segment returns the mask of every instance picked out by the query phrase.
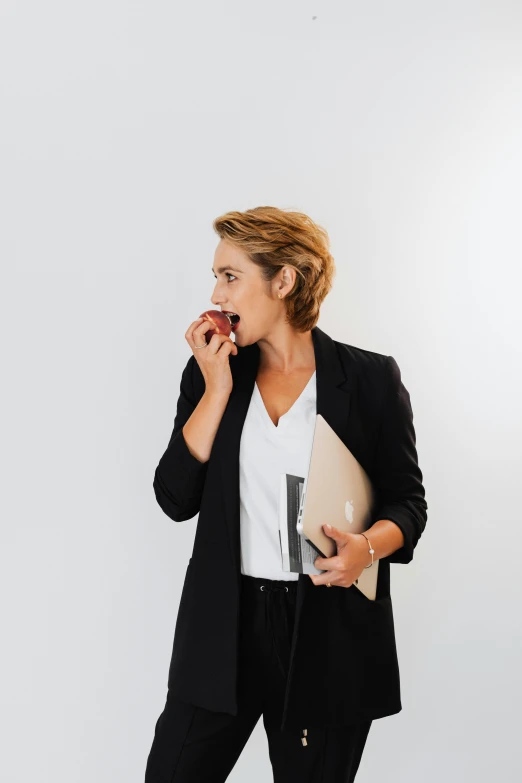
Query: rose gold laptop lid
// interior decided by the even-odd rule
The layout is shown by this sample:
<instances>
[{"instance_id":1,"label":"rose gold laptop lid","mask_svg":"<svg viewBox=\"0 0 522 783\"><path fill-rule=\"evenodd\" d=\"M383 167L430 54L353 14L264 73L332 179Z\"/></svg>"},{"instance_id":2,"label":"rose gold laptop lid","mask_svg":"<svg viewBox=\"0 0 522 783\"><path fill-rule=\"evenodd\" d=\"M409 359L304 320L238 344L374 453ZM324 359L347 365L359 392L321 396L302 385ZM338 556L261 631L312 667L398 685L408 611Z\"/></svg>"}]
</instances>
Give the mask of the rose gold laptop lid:
<instances>
[{"instance_id":1,"label":"rose gold laptop lid","mask_svg":"<svg viewBox=\"0 0 522 783\"><path fill-rule=\"evenodd\" d=\"M304 484L297 524L297 529L323 557L332 557L337 553L335 541L323 532L322 525L328 523L346 532L359 533L366 530L371 524L371 517L374 501L374 492L368 475L350 451L321 414L317 413L309 469ZM375 600L379 560L374 560L373 566L364 570L354 585L370 600Z\"/></svg>"}]
</instances>

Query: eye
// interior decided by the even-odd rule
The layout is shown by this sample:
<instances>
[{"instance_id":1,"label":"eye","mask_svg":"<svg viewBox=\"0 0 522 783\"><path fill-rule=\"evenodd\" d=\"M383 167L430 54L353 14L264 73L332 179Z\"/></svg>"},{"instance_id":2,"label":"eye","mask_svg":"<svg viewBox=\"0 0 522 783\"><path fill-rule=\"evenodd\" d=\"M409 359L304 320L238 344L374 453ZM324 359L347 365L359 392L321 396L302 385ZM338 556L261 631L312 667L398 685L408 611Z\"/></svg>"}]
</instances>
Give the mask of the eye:
<instances>
[{"instance_id":1,"label":"eye","mask_svg":"<svg viewBox=\"0 0 522 783\"><path fill-rule=\"evenodd\" d=\"M229 273L225 272L224 274L228 276L232 277L236 279L235 276L231 273ZM213 275L216 280L217 280L217 276L215 275ZM229 280L228 280L228 282L233 282Z\"/></svg>"}]
</instances>

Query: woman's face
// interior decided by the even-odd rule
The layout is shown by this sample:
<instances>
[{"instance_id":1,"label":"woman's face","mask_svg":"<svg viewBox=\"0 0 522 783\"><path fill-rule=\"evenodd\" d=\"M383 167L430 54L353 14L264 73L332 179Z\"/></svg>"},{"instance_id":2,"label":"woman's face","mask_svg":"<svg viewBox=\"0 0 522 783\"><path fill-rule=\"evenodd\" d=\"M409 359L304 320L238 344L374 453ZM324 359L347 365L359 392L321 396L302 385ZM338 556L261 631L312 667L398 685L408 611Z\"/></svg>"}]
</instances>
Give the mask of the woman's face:
<instances>
[{"instance_id":1,"label":"woman's face","mask_svg":"<svg viewBox=\"0 0 522 783\"><path fill-rule=\"evenodd\" d=\"M254 264L243 251L225 240L220 240L215 252L212 271L217 281L210 301L221 310L236 313L241 318L234 335L236 344L242 346L250 345L267 336L279 322L285 319L285 310L284 301L278 298L277 292L281 291L283 295L292 287L287 284L282 287L282 278L278 275L270 285L262 280L260 267Z\"/></svg>"}]
</instances>

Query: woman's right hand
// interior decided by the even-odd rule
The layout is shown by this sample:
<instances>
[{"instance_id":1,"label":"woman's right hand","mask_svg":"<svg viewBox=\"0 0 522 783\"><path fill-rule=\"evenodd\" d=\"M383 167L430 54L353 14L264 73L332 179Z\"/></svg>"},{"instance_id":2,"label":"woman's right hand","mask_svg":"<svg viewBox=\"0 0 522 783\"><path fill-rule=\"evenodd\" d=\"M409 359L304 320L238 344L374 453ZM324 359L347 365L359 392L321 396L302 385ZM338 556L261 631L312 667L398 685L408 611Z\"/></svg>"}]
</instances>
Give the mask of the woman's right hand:
<instances>
[{"instance_id":1,"label":"woman's right hand","mask_svg":"<svg viewBox=\"0 0 522 783\"><path fill-rule=\"evenodd\" d=\"M202 346L206 344L205 334L212 326L211 322L200 317L190 325L185 335L203 375L206 386L206 391L212 394L225 395L230 395L233 387L233 383L229 360L229 354L237 355L238 351L237 347L230 337L217 333L213 335L206 347L199 349L195 346Z\"/></svg>"}]
</instances>

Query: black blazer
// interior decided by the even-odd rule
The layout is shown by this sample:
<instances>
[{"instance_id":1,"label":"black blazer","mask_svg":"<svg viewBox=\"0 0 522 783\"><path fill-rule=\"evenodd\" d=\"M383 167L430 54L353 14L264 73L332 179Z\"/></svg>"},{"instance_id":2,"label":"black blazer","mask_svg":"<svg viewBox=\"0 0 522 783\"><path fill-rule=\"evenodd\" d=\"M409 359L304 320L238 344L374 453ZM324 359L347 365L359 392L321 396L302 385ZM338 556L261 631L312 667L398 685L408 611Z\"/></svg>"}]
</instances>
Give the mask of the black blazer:
<instances>
[{"instance_id":1,"label":"black blazer","mask_svg":"<svg viewBox=\"0 0 522 783\"><path fill-rule=\"evenodd\" d=\"M427 505L418 462L410 396L401 380L400 370L393 357L335 341L317 326L311 329L316 362L317 412L322 415L366 470L376 490L377 501L372 521L391 518L404 534L404 546L380 561L376 601L369 600L355 587L315 586L307 574L299 574L291 657L281 728L353 723L391 715L402 710L390 583L390 563L408 563L427 522ZM209 460L203 464L189 452L181 430L205 391L204 378L192 354L183 370L172 437L155 471L153 486L160 508L174 521L182 522L199 514L192 556L188 564L177 616L168 680L169 690L181 699L210 710L237 714L236 684L240 580L239 451L241 433L257 375L260 350L257 343L239 348L237 356L229 355L234 386L216 434Z\"/></svg>"}]
</instances>

